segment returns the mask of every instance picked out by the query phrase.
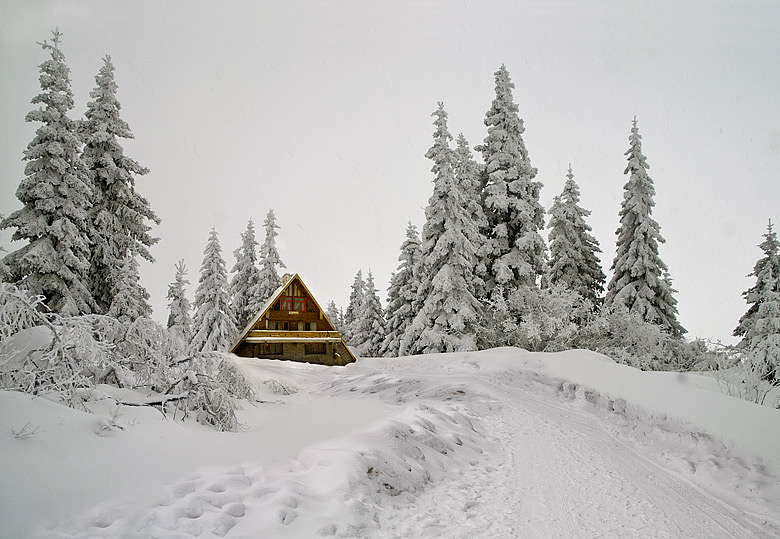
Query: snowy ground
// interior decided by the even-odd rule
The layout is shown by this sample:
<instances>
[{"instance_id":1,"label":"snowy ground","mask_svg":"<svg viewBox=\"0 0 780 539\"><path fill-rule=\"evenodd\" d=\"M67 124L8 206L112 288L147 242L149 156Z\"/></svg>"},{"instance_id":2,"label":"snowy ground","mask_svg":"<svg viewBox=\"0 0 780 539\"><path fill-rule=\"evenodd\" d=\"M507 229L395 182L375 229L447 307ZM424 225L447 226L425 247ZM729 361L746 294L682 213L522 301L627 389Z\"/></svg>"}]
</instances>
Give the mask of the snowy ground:
<instances>
[{"instance_id":1,"label":"snowy ground","mask_svg":"<svg viewBox=\"0 0 780 539\"><path fill-rule=\"evenodd\" d=\"M154 410L124 406L117 410L110 397L91 403L94 413L90 415L16 393L0 392L0 537L114 537L118 538L227 537L527 538L614 537L780 537L780 483L774 471L780 469L780 411L754 405L719 393L713 379L690 374L642 373L586 351L536 355L511 348L475 353L364 360L341 369L274 361L241 360L247 372L258 381L261 403L244 403L241 418L247 430L236 434L217 433L205 427L171 421ZM297 392L285 396L269 379Z\"/></svg>"}]
</instances>

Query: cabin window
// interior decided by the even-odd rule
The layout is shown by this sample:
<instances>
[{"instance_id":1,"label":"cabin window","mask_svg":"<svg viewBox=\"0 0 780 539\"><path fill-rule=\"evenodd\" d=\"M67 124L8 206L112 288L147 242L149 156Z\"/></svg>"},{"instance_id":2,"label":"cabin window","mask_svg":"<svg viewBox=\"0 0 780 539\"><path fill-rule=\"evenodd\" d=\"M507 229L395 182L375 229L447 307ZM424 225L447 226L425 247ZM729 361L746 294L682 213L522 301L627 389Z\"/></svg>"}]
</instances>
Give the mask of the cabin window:
<instances>
[{"instance_id":1,"label":"cabin window","mask_svg":"<svg viewBox=\"0 0 780 539\"><path fill-rule=\"evenodd\" d=\"M269 329L276 330L289 330L289 323L287 322L274 321L270 321L268 322L269 326Z\"/></svg>"},{"instance_id":2,"label":"cabin window","mask_svg":"<svg viewBox=\"0 0 780 539\"><path fill-rule=\"evenodd\" d=\"M302 297L282 296L279 301L279 310L284 311L293 311L302 312L306 311L306 299Z\"/></svg>"},{"instance_id":3,"label":"cabin window","mask_svg":"<svg viewBox=\"0 0 780 539\"><path fill-rule=\"evenodd\" d=\"M259 343L254 345L254 355L257 357L261 356L278 355L283 355L283 343Z\"/></svg>"},{"instance_id":4,"label":"cabin window","mask_svg":"<svg viewBox=\"0 0 780 539\"><path fill-rule=\"evenodd\" d=\"M326 354L326 343L306 343L305 346L305 354Z\"/></svg>"},{"instance_id":5,"label":"cabin window","mask_svg":"<svg viewBox=\"0 0 780 539\"><path fill-rule=\"evenodd\" d=\"M316 331L317 329L317 322L306 322L304 326L304 331Z\"/></svg>"}]
</instances>

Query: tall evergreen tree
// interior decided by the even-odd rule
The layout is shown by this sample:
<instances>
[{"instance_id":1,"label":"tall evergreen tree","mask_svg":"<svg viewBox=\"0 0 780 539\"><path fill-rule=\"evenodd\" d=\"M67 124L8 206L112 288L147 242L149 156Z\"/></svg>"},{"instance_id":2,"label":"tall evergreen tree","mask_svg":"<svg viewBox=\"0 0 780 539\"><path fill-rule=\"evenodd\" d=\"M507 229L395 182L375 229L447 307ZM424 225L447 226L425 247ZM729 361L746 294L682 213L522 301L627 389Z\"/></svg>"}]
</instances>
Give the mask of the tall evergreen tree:
<instances>
[{"instance_id":1,"label":"tall evergreen tree","mask_svg":"<svg viewBox=\"0 0 780 539\"><path fill-rule=\"evenodd\" d=\"M550 283L561 285L576 292L584 298L595 304L603 291L606 278L602 270L596 253L602 252L596 239L591 233L592 228L584 221L592 212L579 207L580 191L569 164L567 179L561 196L555 196L553 205L549 211L550 217L548 225L550 232L548 237L550 248Z\"/></svg>"},{"instance_id":2,"label":"tall evergreen tree","mask_svg":"<svg viewBox=\"0 0 780 539\"><path fill-rule=\"evenodd\" d=\"M175 266L176 272L174 282L169 285L167 298L171 302L168 304L169 312L167 327L173 331L177 332L185 343L190 343L192 336L192 330L193 322L190 313L191 309L191 305L186 296L185 286L191 283L186 278L188 272L185 265L184 260L180 260Z\"/></svg>"},{"instance_id":3,"label":"tall evergreen tree","mask_svg":"<svg viewBox=\"0 0 780 539\"><path fill-rule=\"evenodd\" d=\"M370 269L365 283L363 300L356 318L353 324L353 329L351 333L351 342L362 357L379 357L381 346L385 336L385 323L383 312L373 276Z\"/></svg>"},{"instance_id":4,"label":"tall evergreen tree","mask_svg":"<svg viewBox=\"0 0 780 539\"><path fill-rule=\"evenodd\" d=\"M416 227L410 221L406 231L406 239L401 246L401 252L398 258L400 263L391 278L388 290L388 301L385 312L386 322L386 336L379 354L383 356L397 357L399 354L401 338L412 321L415 314L412 309L418 287L414 269L419 263L421 252L421 241Z\"/></svg>"},{"instance_id":5,"label":"tall evergreen tree","mask_svg":"<svg viewBox=\"0 0 780 539\"><path fill-rule=\"evenodd\" d=\"M545 211L539 201L542 183L534 180L538 170L531 166L529 156L522 135L525 130L522 119L518 115L518 107L513 100L512 89L516 86L511 82L507 68L503 64L496 74L496 97L486 115L484 123L489 129L483 145L474 148L482 153L485 166L482 174L483 202L488 223L485 233L487 241L481 257L488 273L486 294L489 295L494 287L500 286L506 296L519 287L536 285L537 278L544 273L546 264L546 247L540 232L544 229Z\"/></svg>"},{"instance_id":6,"label":"tall evergreen tree","mask_svg":"<svg viewBox=\"0 0 780 539\"><path fill-rule=\"evenodd\" d=\"M260 250L260 269L257 285L250 288L250 300L247 306L248 311L256 312L260 310L271 295L281 284L281 279L276 268L287 268L280 258L275 239L279 234L276 230L280 228L276 223L274 211L270 209L264 222L265 238Z\"/></svg>"},{"instance_id":7,"label":"tall evergreen tree","mask_svg":"<svg viewBox=\"0 0 780 539\"><path fill-rule=\"evenodd\" d=\"M331 300L328 303L326 309L326 315L337 331L341 332L343 331L342 322L342 318L340 310L336 307L335 302Z\"/></svg>"},{"instance_id":8,"label":"tall evergreen tree","mask_svg":"<svg viewBox=\"0 0 780 539\"><path fill-rule=\"evenodd\" d=\"M415 317L401 339L400 354L408 354L476 350L476 342L474 325L481 310L479 301L474 297L476 277L474 272L478 259L479 232L470 212L470 186L460 183L455 171L459 159L448 143L453 139L447 128L447 115L442 102L432 115L435 119L434 144L425 155L433 161L434 189L425 212L426 222L423 228L420 263L417 273L419 280Z\"/></svg>"},{"instance_id":9,"label":"tall evergreen tree","mask_svg":"<svg viewBox=\"0 0 780 539\"><path fill-rule=\"evenodd\" d=\"M191 344L191 349L196 352L217 351L228 351L236 332L235 318L230 302L229 289L225 262L221 254L221 250L216 229L212 228L204 254L199 281L195 296L194 335Z\"/></svg>"},{"instance_id":10,"label":"tall evergreen tree","mask_svg":"<svg viewBox=\"0 0 780 539\"><path fill-rule=\"evenodd\" d=\"M148 301L150 296L146 289L140 284L139 265L134 251L129 251L126 255L122 265L112 269L113 297L109 310L106 314L125 323L133 322L139 318L151 316L152 309Z\"/></svg>"},{"instance_id":11,"label":"tall evergreen tree","mask_svg":"<svg viewBox=\"0 0 780 539\"><path fill-rule=\"evenodd\" d=\"M474 159L467 140L461 132L457 138L457 144L455 152L456 158L456 164L454 169L455 177L463 192L466 206L464 208L469 216L470 221L475 225L475 230L470 239L478 254L476 264L473 273L473 290L477 299L487 297L487 289L485 283L487 276L487 269L481 253L484 253L488 244L488 240L484 235L488 225L482 202L482 188L481 177L483 169Z\"/></svg>"},{"instance_id":12,"label":"tall evergreen tree","mask_svg":"<svg viewBox=\"0 0 780 539\"><path fill-rule=\"evenodd\" d=\"M343 329L343 336L346 341L353 345L353 334L356 330L359 322L359 317L363 307L364 300L366 293L366 284L362 276L362 270L358 270L352 285L352 289L346 311L342 319Z\"/></svg>"},{"instance_id":13,"label":"tall evergreen tree","mask_svg":"<svg viewBox=\"0 0 780 539\"><path fill-rule=\"evenodd\" d=\"M624 187L624 197L620 213L620 226L617 232L617 252L611 269L615 272L608 286L605 301L607 305L620 303L647 322L657 324L673 335L680 336L686 331L677 320L677 303L667 274L668 268L659 255L658 244L666 242L660 234L660 225L651 217L655 192L653 182L647 172L649 166L642 152L636 117L629 137L630 146L626 153L629 162L623 174L630 174L630 178Z\"/></svg>"},{"instance_id":14,"label":"tall evergreen tree","mask_svg":"<svg viewBox=\"0 0 780 539\"><path fill-rule=\"evenodd\" d=\"M235 274L232 279L230 287L232 296L232 305L237 321L238 328L243 328L253 316L257 314L260 308L260 302L250 292L258 289L260 281L260 274L257 264L257 255L256 248L258 244L255 238L254 222L250 219L245 232L241 234L242 245L234 251L236 262L231 272Z\"/></svg>"},{"instance_id":15,"label":"tall evergreen tree","mask_svg":"<svg viewBox=\"0 0 780 539\"><path fill-rule=\"evenodd\" d=\"M774 307L768 306L762 311L762 303L771 303L780 291L780 243L777 239L777 234L772 228L772 221L769 221L764 239L760 246L765 255L758 260L749 276L756 277L756 283L745 291L742 295L750 306L745 314L739 319L739 323L734 331L734 337L743 337L740 346L748 348L753 340L764 336L767 332L767 322L763 322L764 326L756 328L758 320L767 318Z\"/></svg>"},{"instance_id":16,"label":"tall evergreen tree","mask_svg":"<svg viewBox=\"0 0 780 539\"><path fill-rule=\"evenodd\" d=\"M90 260L91 292L99 308L104 312L109 310L115 297L129 282L121 283L114 280L113 275L121 275L128 256L138 255L151 262L155 261L148 249L160 239L151 236L147 220L159 224L161 219L152 211L147 199L138 194L135 188L135 178L150 172L134 160L124 155L124 150L118 139L134 139L129 126L120 116L121 106L116 96L117 87L110 55L103 59L104 64L95 78L96 86L90 94L92 100L88 103L85 118L80 127L85 144L82 155L93 189L93 206L88 215L93 226L89 230L93 247Z\"/></svg>"},{"instance_id":17,"label":"tall evergreen tree","mask_svg":"<svg viewBox=\"0 0 780 539\"><path fill-rule=\"evenodd\" d=\"M81 142L75 121L67 117L74 105L69 76L70 72L60 47L61 32L54 31L52 43L45 41L40 45L52 56L40 65L40 81L42 92L32 99L32 104L40 106L27 114L25 121L42 123L24 153L25 175L15 194L24 206L3 220L0 225L2 229L15 228L11 239L27 241L23 247L6 255L4 262L8 267L7 280L27 289L30 293L44 296L47 307L66 316L94 312L95 306L89 287L89 264L90 243L88 232L88 215L92 193L84 164L80 155Z\"/></svg>"}]
</instances>

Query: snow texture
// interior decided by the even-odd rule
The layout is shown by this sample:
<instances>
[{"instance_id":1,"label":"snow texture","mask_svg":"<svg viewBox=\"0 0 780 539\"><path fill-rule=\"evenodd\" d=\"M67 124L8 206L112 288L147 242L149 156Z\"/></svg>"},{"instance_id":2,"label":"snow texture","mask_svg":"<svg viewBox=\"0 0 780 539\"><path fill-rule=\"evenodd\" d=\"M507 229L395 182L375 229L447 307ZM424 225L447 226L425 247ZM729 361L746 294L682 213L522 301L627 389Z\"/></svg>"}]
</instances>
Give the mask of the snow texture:
<instances>
[{"instance_id":1,"label":"snow texture","mask_svg":"<svg viewBox=\"0 0 780 539\"><path fill-rule=\"evenodd\" d=\"M241 402L244 432L226 434L172 421L153 409L115 405L120 390L125 401L132 392L108 387L89 404L91 415L18 393L0 392L0 444L5 466L1 468L0 532L9 537L355 537L397 538L654 537L774 538L780 533L780 483L775 471L780 464L780 416L777 411L711 391L713 379L690 374L641 372L585 350L543 355L507 348L478 352L367 360L339 368L242 358L241 366L260 388L256 403Z\"/></svg>"}]
</instances>

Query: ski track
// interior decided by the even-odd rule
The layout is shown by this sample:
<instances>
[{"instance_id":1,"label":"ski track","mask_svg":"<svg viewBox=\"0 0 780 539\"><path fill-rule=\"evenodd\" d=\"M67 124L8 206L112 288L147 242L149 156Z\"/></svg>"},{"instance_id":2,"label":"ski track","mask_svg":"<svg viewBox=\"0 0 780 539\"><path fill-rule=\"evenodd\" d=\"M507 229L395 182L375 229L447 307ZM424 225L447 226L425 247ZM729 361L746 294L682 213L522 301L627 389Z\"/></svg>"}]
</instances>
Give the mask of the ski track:
<instances>
[{"instance_id":1,"label":"ski track","mask_svg":"<svg viewBox=\"0 0 780 539\"><path fill-rule=\"evenodd\" d=\"M299 537L308 521L308 536L436 539L671 538L759 539L778 537L778 529L714 498L615 437L608 429L609 418L561 399L558 389L519 372L409 372L391 366L384 370L367 369L347 375L329 375L308 384L311 391L336 397L379 400L398 408L400 414L368 434L366 440L396 439L397 448L385 443L344 450L354 473L345 492L330 491L321 480L306 479L319 467L295 462L273 470L257 464L207 472L169 487L167 500L151 508L105 506L49 530L46 537ZM438 432L437 425L458 430Z\"/></svg>"},{"instance_id":2,"label":"ski track","mask_svg":"<svg viewBox=\"0 0 780 539\"><path fill-rule=\"evenodd\" d=\"M434 486L418 496L414 504L392 511L381 512L378 517L380 531L371 536L385 538L546 538L673 538L696 537L719 538L775 538L775 532L696 488L640 455L607 432L594 414L578 411L554 402L549 395L534 395L527 383L518 389L494 378L489 383L505 397L497 399L504 404L482 419L491 435L490 440L503 448L503 459L496 464L470 470L458 480Z\"/></svg>"}]
</instances>

